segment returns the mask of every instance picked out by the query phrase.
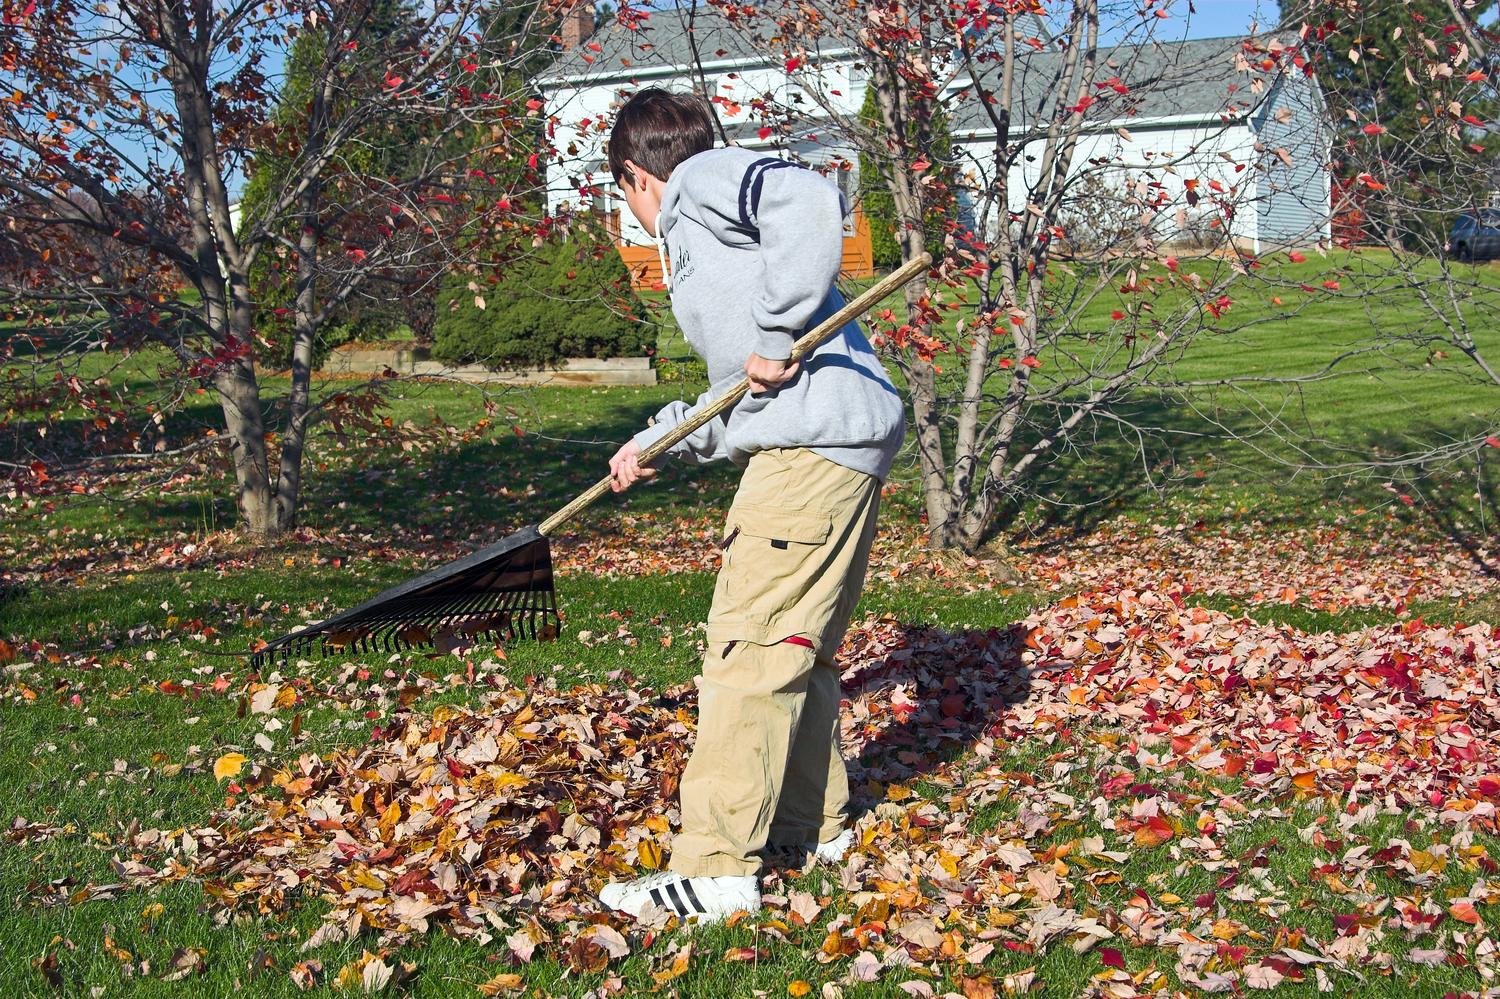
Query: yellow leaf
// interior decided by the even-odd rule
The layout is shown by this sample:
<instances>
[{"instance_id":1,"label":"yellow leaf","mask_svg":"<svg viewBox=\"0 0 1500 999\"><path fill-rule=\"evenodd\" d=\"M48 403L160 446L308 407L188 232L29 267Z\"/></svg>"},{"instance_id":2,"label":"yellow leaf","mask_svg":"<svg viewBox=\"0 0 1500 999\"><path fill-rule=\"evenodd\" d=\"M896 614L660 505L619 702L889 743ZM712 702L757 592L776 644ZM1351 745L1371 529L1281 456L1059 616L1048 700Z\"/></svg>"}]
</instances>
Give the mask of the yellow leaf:
<instances>
[{"instance_id":1,"label":"yellow leaf","mask_svg":"<svg viewBox=\"0 0 1500 999\"><path fill-rule=\"evenodd\" d=\"M639 842L637 849L639 862L642 867L651 870L659 870L662 862L662 852L660 847L654 840L644 839Z\"/></svg>"},{"instance_id":2,"label":"yellow leaf","mask_svg":"<svg viewBox=\"0 0 1500 999\"><path fill-rule=\"evenodd\" d=\"M667 983L685 974L689 968L691 953L691 944L686 944L675 954L671 966L661 971L653 972L652 976L659 986Z\"/></svg>"},{"instance_id":3,"label":"yellow leaf","mask_svg":"<svg viewBox=\"0 0 1500 999\"><path fill-rule=\"evenodd\" d=\"M217 780L231 779L237 776L247 761L247 757L239 753L229 753L219 757L214 766L214 775Z\"/></svg>"},{"instance_id":4,"label":"yellow leaf","mask_svg":"<svg viewBox=\"0 0 1500 999\"><path fill-rule=\"evenodd\" d=\"M486 996L495 996L505 992L519 991L525 986L521 975L513 973L500 973L491 979L477 986L479 992Z\"/></svg>"},{"instance_id":5,"label":"yellow leaf","mask_svg":"<svg viewBox=\"0 0 1500 999\"><path fill-rule=\"evenodd\" d=\"M1421 874L1434 871L1442 872L1446 866L1446 859L1424 850L1412 850L1410 859L1417 873Z\"/></svg>"},{"instance_id":6,"label":"yellow leaf","mask_svg":"<svg viewBox=\"0 0 1500 999\"><path fill-rule=\"evenodd\" d=\"M103 939L104 949L107 954L122 963L128 963L132 961L133 957L131 952L118 946L112 938L106 933Z\"/></svg>"},{"instance_id":7,"label":"yellow leaf","mask_svg":"<svg viewBox=\"0 0 1500 999\"><path fill-rule=\"evenodd\" d=\"M1219 919L1212 924L1212 936L1220 940L1231 941L1241 932L1242 927L1233 920Z\"/></svg>"},{"instance_id":8,"label":"yellow leaf","mask_svg":"<svg viewBox=\"0 0 1500 999\"><path fill-rule=\"evenodd\" d=\"M394 829L401 817L401 810L399 802L393 801L382 814L377 824L377 829L382 841L390 843Z\"/></svg>"},{"instance_id":9,"label":"yellow leaf","mask_svg":"<svg viewBox=\"0 0 1500 999\"><path fill-rule=\"evenodd\" d=\"M357 886L372 890L379 891L386 887L386 883L370 871L367 867L360 866L352 869L351 874L352 879Z\"/></svg>"},{"instance_id":10,"label":"yellow leaf","mask_svg":"<svg viewBox=\"0 0 1500 999\"><path fill-rule=\"evenodd\" d=\"M789 995L796 997L800 997L807 996L812 990L811 984L801 979L789 983L788 990Z\"/></svg>"}]
</instances>

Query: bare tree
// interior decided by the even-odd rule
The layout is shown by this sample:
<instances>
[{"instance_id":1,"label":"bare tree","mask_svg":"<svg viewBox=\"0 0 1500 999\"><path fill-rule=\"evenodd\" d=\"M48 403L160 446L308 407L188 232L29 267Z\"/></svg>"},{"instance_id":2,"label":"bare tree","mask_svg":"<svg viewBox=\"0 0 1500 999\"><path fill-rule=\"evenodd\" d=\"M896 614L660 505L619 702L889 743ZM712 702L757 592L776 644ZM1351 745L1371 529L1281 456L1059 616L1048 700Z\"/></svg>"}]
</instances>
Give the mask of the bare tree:
<instances>
[{"instance_id":1,"label":"bare tree","mask_svg":"<svg viewBox=\"0 0 1500 999\"><path fill-rule=\"evenodd\" d=\"M1321 178L1327 147L1313 135L1300 150L1270 145L1250 133L1250 121L1273 97L1309 86L1296 65L1297 47L1269 35L1205 44L1174 43L1167 35L1182 24L1133 5L1086 0L1010 0L980 7L944 0L890 0L853 6L736 5L725 14L792 76L794 98L766 92L752 103L788 138L808 133L878 163L896 208L903 260L928 250L945 258L932 280L908 285L901 315L891 314L880 337L910 391L922 498L934 546L973 550L988 542L1014 517L1040 469L1064 453L1087 453L1102 434L1117 434L1140 451L1157 428L1132 422L1122 404L1172 384L1171 368L1199 335L1231 322L1232 290L1254 264L1256 203L1272 195L1272 175L1303 155L1314 179ZM830 71L847 52L875 95L880 119L873 126L859 120L848 74ZM1184 104L1200 111L1194 126L1163 127ZM1106 204L1112 225L1081 230L1080 215L1093 215ZM1317 221L1295 238L1314 243L1323 233ZM940 245L933 245L933 218L944 218Z\"/></svg>"},{"instance_id":2,"label":"bare tree","mask_svg":"<svg viewBox=\"0 0 1500 999\"><path fill-rule=\"evenodd\" d=\"M78 347L155 345L171 353L180 383L210 388L220 405L243 524L253 535L274 536L296 523L308 430L321 408L351 397L346 391L315 399L310 375L319 327L372 281L428 280L441 262L491 226L515 231L543 224L519 210L541 182L537 158L546 151L534 104L520 88L562 6L443 0L413 8L404 30L377 36L366 29L381 0L282 0L224 3L129 0L95 9L66 0L42 0L8 12L0 40L0 85L10 97L0 107L0 306L32 332L74 334ZM266 370L259 366L250 274L259 257L281 253L295 269L294 343L280 422L268 422ZM285 74L277 63L299 33L320 37L305 111L290 134L269 118ZM291 151L290 164L256 217L236 225L234 187L253 151L271 142ZM363 171L363 150L413 121L422 121L423 148L392 175ZM99 394L80 382L72 401L97 408Z\"/></svg>"}]
</instances>

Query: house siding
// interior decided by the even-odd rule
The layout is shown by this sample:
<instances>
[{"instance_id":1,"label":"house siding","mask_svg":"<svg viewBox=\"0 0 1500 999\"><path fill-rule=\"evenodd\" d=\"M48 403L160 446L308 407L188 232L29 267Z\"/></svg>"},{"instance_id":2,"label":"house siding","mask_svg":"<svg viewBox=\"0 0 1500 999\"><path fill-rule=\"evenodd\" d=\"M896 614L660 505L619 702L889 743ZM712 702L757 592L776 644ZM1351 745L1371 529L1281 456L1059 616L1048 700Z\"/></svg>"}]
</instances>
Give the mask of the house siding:
<instances>
[{"instance_id":1,"label":"house siding","mask_svg":"<svg viewBox=\"0 0 1500 999\"><path fill-rule=\"evenodd\" d=\"M1289 76L1278 80L1268 100L1251 122L1262 148L1258 172L1261 189L1256 203L1260 250L1307 245L1330 239L1330 210L1329 143L1320 96L1315 86L1304 78ZM1276 152L1283 149L1290 161L1290 165Z\"/></svg>"},{"instance_id":2,"label":"house siding","mask_svg":"<svg viewBox=\"0 0 1500 999\"><path fill-rule=\"evenodd\" d=\"M1197 227L1207 227L1208 220L1222 214L1210 199L1227 202L1233 210L1227 234L1240 243L1254 243L1257 227L1254 134L1244 122L1199 122L1154 125L1129 122L1129 141L1114 130L1089 132L1080 136L1073 155L1070 199L1080 196L1079 175L1085 170L1098 176L1105 186L1119 192L1129 183L1162 183L1168 197L1155 213L1154 236L1161 244L1182 241ZM1019 215L1026 210L1027 195L1042 179L1042 143L1036 142L1019 157L1008 178L1009 211ZM979 190L990 183L993 173L993 140L977 138L957 143L964 167L974 176ZM1187 204L1186 179L1197 179L1201 199L1196 207ZM1067 211L1075 215L1083 208L1071 200ZM1209 182L1220 184L1223 195L1211 193ZM994 232L994 214L988 220L978 220Z\"/></svg>"}]
</instances>

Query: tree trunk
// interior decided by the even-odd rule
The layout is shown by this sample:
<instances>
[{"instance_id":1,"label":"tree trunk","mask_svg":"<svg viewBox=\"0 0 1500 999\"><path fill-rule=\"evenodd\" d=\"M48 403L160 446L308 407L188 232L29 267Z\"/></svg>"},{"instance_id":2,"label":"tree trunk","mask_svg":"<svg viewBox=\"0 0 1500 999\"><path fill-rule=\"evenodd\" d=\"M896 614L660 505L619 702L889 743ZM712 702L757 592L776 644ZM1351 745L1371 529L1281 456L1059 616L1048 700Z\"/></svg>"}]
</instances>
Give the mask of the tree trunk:
<instances>
[{"instance_id":1,"label":"tree trunk","mask_svg":"<svg viewBox=\"0 0 1500 999\"><path fill-rule=\"evenodd\" d=\"M926 252L926 199L920 185L901 160L906 154L931 148L930 108L914 103L907 82L888 61L874 60L871 71L877 106L886 135L895 137L896 160L883 178L893 203L903 264ZM951 506L943 439L942 415L934 365L917 355L904 365L911 396L924 508L927 515L930 545L935 548L953 547L957 523ZM906 285L904 295L908 322L915 328L923 321L922 300L929 294L926 279L920 276Z\"/></svg>"},{"instance_id":2,"label":"tree trunk","mask_svg":"<svg viewBox=\"0 0 1500 999\"><path fill-rule=\"evenodd\" d=\"M214 378L214 386L218 393L226 425L232 444L231 451L237 486L237 505L242 520L249 532L257 537L268 538L280 532L274 492L270 481L263 416L258 387L250 361L243 359L221 370Z\"/></svg>"},{"instance_id":3,"label":"tree trunk","mask_svg":"<svg viewBox=\"0 0 1500 999\"><path fill-rule=\"evenodd\" d=\"M278 480L275 499L278 524L286 531L295 525L300 499L301 475L309 413L310 378L319 323L317 313L318 234L315 228L317 208L321 194L321 184L311 183L300 199L301 230L297 259L298 273L297 296L294 304L295 324L286 428L282 438ZM322 120L322 103L316 101L311 126L316 131Z\"/></svg>"}]
</instances>

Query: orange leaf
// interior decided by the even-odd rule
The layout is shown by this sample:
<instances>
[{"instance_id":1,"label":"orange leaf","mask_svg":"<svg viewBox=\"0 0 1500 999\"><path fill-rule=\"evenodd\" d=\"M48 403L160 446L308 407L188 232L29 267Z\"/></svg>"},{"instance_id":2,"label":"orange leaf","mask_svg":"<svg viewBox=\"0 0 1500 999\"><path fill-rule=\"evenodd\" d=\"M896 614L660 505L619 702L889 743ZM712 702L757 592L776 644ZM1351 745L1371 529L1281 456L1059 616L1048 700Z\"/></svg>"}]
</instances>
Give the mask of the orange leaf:
<instances>
[{"instance_id":1,"label":"orange leaf","mask_svg":"<svg viewBox=\"0 0 1500 999\"><path fill-rule=\"evenodd\" d=\"M1481 917L1471 902L1459 901L1451 905L1449 909L1450 916L1459 921L1473 925L1478 925Z\"/></svg>"},{"instance_id":2,"label":"orange leaf","mask_svg":"<svg viewBox=\"0 0 1500 999\"><path fill-rule=\"evenodd\" d=\"M1153 816L1135 830L1134 839L1136 845L1149 848L1158 846L1172 839L1175 833L1171 825L1160 816Z\"/></svg>"}]
</instances>

